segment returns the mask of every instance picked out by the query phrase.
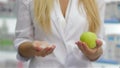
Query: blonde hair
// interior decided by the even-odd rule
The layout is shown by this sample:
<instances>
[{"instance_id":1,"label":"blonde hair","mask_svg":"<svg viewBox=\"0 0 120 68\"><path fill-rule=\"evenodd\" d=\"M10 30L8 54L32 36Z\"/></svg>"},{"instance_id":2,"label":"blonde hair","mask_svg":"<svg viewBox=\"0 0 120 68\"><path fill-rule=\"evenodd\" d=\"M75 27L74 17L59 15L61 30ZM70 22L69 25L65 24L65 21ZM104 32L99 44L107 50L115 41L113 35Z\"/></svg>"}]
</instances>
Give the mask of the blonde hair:
<instances>
[{"instance_id":1,"label":"blonde hair","mask_svg":"<svg viewBox=\"0 0 120 68\"><path fill-rule=\"evenodd\" d=\"M52 9L54 0L34 0L34 10L35 18L40 25L44 30L44 31L48 33L49 32L51 32L51 29L50 16ZM100 26L100 18L98 10L98 7L96 3L96 0L79 0L79 4L82 3L84 7L87 17L89 24L89 31L96 33L98 30Z\"/></svg>"},{"instance_id":2,"label":"blonde hair","mask_svg":"<svg viewBox=\"0 0 120 68\"><path fill-rule=\"evenodd\" d=\"M54 0L34 0L34 13L35 19L43 29L44 31L48 33L51 32L51 29L50 16L53 5Z\"/></svg>"}]
</instances>

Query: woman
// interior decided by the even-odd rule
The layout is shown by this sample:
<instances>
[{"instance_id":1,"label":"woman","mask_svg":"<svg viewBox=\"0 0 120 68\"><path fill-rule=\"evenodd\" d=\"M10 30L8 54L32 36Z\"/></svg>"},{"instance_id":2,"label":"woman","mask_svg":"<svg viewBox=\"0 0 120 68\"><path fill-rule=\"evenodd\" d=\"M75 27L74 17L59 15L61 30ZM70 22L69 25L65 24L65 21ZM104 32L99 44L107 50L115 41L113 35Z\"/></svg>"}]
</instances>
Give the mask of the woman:
<instances>
[{"instance_id":1,"label":"woman","mask_svg":"<svg viewBox=\"0 0 120 68\"><path fill-rule=\"evenodd\" d=\"M15 46L18 52L17 58L22 61L26 61L30 60L29 68L79 68L83 67L85 68L92 67L91 62L96 60L101 56L103 51L101 46L102 46L103 41L104 27L103 29L104 13L104 1L102 0L18 0L18 13L16 29L16 33ZM96 40L96 42L97 46L93 49L88 48L86 44L83 42L79 41L79 39L82 33L89 31L96 33L96 36L97 34L99 40Z\"/></svg>"}]
</instances>

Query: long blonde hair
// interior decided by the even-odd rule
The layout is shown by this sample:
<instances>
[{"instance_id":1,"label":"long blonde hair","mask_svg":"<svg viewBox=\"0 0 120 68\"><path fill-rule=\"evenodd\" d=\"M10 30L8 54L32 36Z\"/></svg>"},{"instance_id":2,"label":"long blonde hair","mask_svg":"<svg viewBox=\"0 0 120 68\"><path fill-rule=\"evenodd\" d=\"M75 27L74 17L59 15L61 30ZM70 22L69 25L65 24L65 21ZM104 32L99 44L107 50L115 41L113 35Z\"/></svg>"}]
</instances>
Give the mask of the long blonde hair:
<instances>
[{"instance_id":1,"label":"long blonde hair","mask_svg":"<svg viewBox=\"0 0 120 68\"><path fill-rule=\"evenodd\" d=\"M36 21L37 21L44 30L44 31L48 33L52 31L51 30L50 15L52 10L54 0L34 0L34 13ZM100 26L100 16L98 11L98 7L96 3L96 0L79 0L79 4L82 3L84 7L87 17L89 24L89 31L96 33L98 30Z\"/></svg>"}]
</instances>

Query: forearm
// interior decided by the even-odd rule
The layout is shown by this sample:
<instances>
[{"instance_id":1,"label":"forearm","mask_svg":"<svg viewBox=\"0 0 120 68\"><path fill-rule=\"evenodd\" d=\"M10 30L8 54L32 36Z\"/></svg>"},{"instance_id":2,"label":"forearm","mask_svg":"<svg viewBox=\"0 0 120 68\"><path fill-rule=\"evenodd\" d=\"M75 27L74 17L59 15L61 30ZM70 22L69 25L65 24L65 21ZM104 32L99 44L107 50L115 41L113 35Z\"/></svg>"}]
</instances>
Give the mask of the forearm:
<instances>
[{"instance_id":1,"label":"forearm","mask_svg":"<svg viewBox=\"0 0 120 68\"><path fill-rule=\"evenodd\" d=\"M35 53L35 51L31 42L26 42L22 44L21 44L18 49L19 54L24 57L27 58L33 57Z\"/></svg>"},{"instance_id":2,"label":"forearm","mask_svg":"<svg viewBox=\"0 0 120 68\"><path fill-rule=\"evenodd\" d=\"M103 52L102 48L99 48L95 53L87 56L90 61L96 61L103 53Z\"/></svg>"}]
</instances>

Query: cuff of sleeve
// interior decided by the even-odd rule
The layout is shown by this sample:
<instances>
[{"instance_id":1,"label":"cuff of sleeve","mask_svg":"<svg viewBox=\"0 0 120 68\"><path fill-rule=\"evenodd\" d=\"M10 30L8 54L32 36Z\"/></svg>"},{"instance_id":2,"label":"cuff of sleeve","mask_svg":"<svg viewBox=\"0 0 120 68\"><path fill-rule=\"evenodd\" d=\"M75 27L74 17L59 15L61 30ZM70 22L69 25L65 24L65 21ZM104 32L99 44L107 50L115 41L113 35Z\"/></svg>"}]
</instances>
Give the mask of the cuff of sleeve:
<instances>
[{"instance_id":1,"label":"cuff of sleeve","mask_svg":"<svg viewBox=\"0 0 120 68\"><path fill-rule=\"evenodd\" d=\"M30 58L28 58L22 57L18 52L16 56L19 61L24 62L28 61Z\"/></svg>"}]
</instances>

